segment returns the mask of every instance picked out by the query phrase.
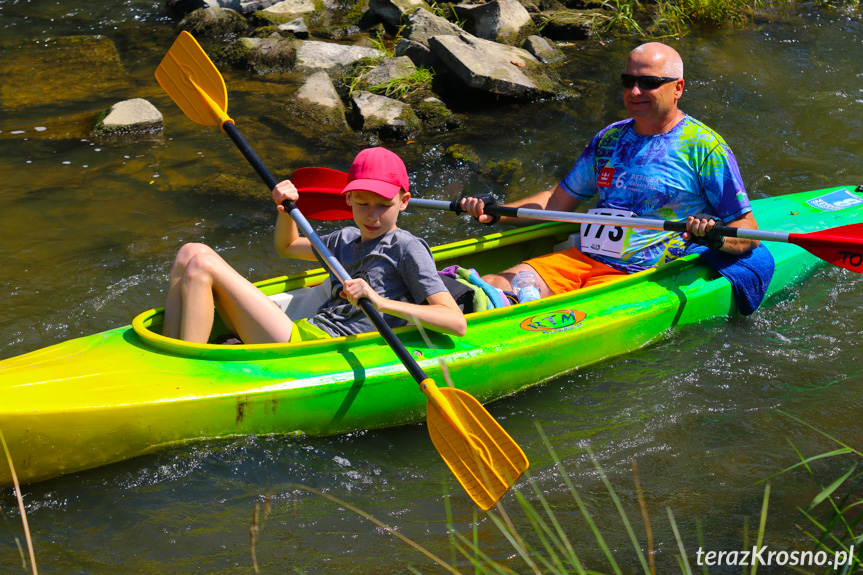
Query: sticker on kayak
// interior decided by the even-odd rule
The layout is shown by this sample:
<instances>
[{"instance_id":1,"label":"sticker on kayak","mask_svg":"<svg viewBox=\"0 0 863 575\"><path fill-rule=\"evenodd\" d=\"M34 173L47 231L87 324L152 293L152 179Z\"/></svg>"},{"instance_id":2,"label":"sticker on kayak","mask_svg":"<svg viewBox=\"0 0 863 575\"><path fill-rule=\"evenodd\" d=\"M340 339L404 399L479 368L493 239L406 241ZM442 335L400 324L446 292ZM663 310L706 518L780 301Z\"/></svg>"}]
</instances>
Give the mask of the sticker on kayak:
<instances>
[{"instance_id":1,"label":"sticker on kayak","mask_svg":"<svg viewBox=\"0 0 863 575\"><path fill-rule=\"evenodd\" d=\"M526 319L521 322L520 327L525 330L530 331L534 331L551 332L570 329L578 326L586 316L586 313L581 311L567 309L565 310L557 310L536 315Z\"/></svg>"},{"instance_id":2,"label":"sticker on kayak","mask_svg":"<svg viewBox=\"0 0 863 575\"><path fill-rule=\"evenodd\" d=\"M817 209L828 211L835 211L861 204L863 204L863 199L852 193L846 189L841 189L823 196L809 200L806 203Z\"/></svg>"}]
</instances>

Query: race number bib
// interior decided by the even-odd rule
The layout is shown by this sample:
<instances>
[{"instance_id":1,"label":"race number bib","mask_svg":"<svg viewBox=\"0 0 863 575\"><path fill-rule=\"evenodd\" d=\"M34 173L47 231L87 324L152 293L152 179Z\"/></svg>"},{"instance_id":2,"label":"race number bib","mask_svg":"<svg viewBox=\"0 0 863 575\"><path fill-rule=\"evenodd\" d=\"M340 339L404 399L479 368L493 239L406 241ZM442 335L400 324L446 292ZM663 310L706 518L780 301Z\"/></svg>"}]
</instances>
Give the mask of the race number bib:
<instances>
[{"instance_id":1,"label":"race number bib","mask_svg":"<svg viewBox=\"0 0 863 575\"><path fill-rule=\"evenodd\" d=\"M626 250L632 229L618 226L595 224L581 224L581 253L592 253L619 259ZM630 211L606 208L589 209L588 214L625 217L635 217L634 213Z\"/></svg>"}]
</instances>

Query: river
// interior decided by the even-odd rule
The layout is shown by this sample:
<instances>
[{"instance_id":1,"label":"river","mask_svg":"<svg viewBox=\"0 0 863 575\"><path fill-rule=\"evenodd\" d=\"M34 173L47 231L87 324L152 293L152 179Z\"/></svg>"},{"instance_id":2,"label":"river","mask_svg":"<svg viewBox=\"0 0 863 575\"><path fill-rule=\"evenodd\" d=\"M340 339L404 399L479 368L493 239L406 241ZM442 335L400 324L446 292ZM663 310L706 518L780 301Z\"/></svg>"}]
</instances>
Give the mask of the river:
<instances>
[{"instance_id":1,"label":"river","mask_svg":"<svg viewBox=\"0 0 863 575\"><path fill-rule=\"evenodd\" d=\"M182 242L203 241L217 247L244 275L258 281L305 267L277 260L270 248L274 208L251 170L224 134L191 124L157 86L152 74L177 32L160 1L8 0L0 3L0 65L6 90L0 93L0 359L126 324L141 311L162 305L169 264ZM863 278L825 265L747 318L715 319L670 332L660 342L555 379L488 406L532 460L530 473L589 569L612 572L535 426L539 423L626 574L641 570L620 518L587 449L595 455L645 545L632 468L635 459L652 528L658 573L677 572L678 548L666 510L671 509L694 569L696 549L731 550L754 544L766 479L806 457L834 449L836 444L785 413L858 448L863 434L861 352ZM371 522L331 501L291 487L294 483L325 491L359 508L450 561L455 549L447 536L448 524L470 537L476 511L445 468L422 424L328 438L281 436L227 438L182 445L147 456L22 488L40 573L251 573L250 526L255 506L270 502L254 549L263 573L442 573L429 559ZM736 152L751 199L863 182L863 29L861 14L799 3L747 30L692 34L670 41L685 58L687 84L681 108L721 133ZM617 77L635 40L611 39L567 45L564 73L580 98L471 110L461 130L423 135L411 143L385 143L406 159L416 195L440 198L488 191L510 200L550 186L566 172L596 130L623 116ZM223 66L236 124L278 178L305 164L346 169L363 141L312 141L271 119L299 81L294 74L263 80ZM820 461L814 477L799 469L772 479L765 544L776 549L809 548L799 526L810 527L797 510L852 465L850 459ZM145 96L165 114L165 133L144 142L97 141L80 134L83 125L117 100ZM100 34L114 41L120 58L116 73L77 61L48 60L36 50L63 36ZM486 231L471 220L441 213L408 212L399 225L438 244ZM12 488L0 490L0 573L21 572L24 536ZM507 184L493 181L448 158L443 151L451 144L471 144L484 162L517 160L524 174ZM478 536L485 551L521 574L529 570L485 515L478 516ZM522 535L541 547L513 494L503 502ZM106 89L76 98L76 88L103 81ZM517 485L530 503L540 506L531 486L524 480ZM741 567L719 567L710 573L740 573ZM759 568L759 573L788 573L776 566ZM462 572L474 572L464 559L457 560Z\"/></svg>"}]
</instances>

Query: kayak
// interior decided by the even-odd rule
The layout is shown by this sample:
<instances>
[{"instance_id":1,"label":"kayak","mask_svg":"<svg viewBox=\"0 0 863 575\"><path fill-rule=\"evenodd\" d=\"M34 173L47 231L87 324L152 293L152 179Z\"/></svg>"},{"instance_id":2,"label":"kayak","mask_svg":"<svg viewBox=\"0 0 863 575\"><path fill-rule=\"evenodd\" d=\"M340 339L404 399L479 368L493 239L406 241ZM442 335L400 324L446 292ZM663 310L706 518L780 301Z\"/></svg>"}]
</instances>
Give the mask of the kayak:
<instances>
[{"instance_id":1,"label":"kayak","mask_svg":"<svg viewBox=\"0 0 863 575\"><path fill-rule=\"evenodd\" d=\"M20 482L34 482L131 458L179 443L226 436L297 433L322 436L424 421L427 401L408 372L378 333L292 344L236 345L188 343L161 336L162 308L138 314L131 325L80 338L0 361L0 423ZM421 332L411 325L394 331L428 375L441 385L454 385L486 403L570 371L646 346L663 338L668 330L738 313L729 282L693 254L659 268L622 277L615 282L530 302L468 314L468 333L463 337ZM486 274L562 247L579 228L575 223L544 223L435 247L432 251L440 268L455 264ZM761 229L808 233L863 220L863 196L851 185L752 201L754 213ZM318 269L258 282L257 286L294 318L311 316L323 299L326 271ZM803 278L822 260L793 244L764 242L777 264L766 298ZM0 464L0 486L13 483L9 469ZM216 325L213 336L215 340L225 328Z\"/></svg>"}]
</instances>

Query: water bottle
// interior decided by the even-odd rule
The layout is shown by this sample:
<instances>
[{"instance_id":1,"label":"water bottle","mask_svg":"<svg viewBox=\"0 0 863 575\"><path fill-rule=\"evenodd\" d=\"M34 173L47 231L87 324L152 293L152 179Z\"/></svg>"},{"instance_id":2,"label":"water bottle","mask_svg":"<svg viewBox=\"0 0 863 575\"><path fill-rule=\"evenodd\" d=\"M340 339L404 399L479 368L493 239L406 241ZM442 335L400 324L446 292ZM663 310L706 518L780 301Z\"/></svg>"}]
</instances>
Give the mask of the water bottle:
<instances>
[{"instance_id":1,"label":"water bottle","mask_svg":"<svg viewBox=\"0 0 863 575\"><path fill-rule=\"evenodd\" d=\"M519 303L523 303L539 299L540 294L537 277L532 271L523 270L516 275L512 282L512 286Z\"/></svg>"}]
</instances>

